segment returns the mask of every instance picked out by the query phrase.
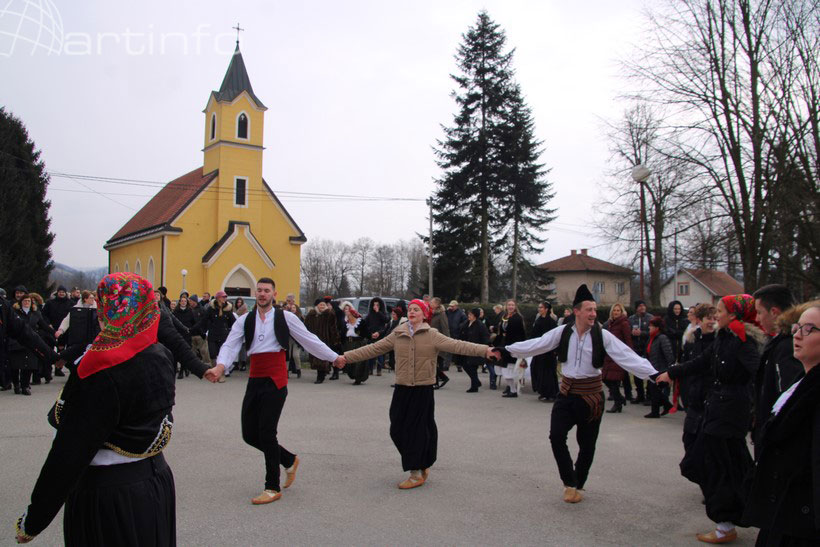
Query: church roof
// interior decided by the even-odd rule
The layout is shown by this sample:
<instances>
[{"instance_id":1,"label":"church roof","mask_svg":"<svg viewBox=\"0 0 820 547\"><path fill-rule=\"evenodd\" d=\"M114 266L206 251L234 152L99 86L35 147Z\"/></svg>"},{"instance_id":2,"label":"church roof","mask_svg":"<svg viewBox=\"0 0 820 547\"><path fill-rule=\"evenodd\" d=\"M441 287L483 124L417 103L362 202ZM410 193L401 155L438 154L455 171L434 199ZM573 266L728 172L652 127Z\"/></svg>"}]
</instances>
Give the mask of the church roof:
<instances>
[{"instance_id":1,"label":"church roof","mask_svg":"<svg viewBox=\"0 0 820 547\"><path fill-rule=\"evenodd\" d=\"M168 183L124 225L107 241L106 246L118 243L165 229L172 229L170 224L176 217L217 175L219 171L203 174L203 168L200 167Z\"/></svg>"},{"instance_id":2,"label":"church roof","mask_svg":"<svg viewBox=\"0 0 820 547\"><path fill-rule=\"evenodd\" d=\"M266 108L253 91L247 71L237 42L236 48L228 68L218 92L213 92L218 101L232 101L244 91L247 91L259 108Z\"/></svg>"},{"instance_id":3,"label":"church roof","mask_svg":"<svg viewBox=\"0 0 820 547\"><path fill-rule=\"evenodd\" d=\"M105 248L162 231L172 231L181 232L180 228L171 227L171 224L176 218L218 175L218 169L208 173L202 173L204 168L200 167L168 183L106 242ZM299 235L290 237L290 241L294 243L307 241L305 235L263 178L263 186Z\"/></svg>"}]
</instances>

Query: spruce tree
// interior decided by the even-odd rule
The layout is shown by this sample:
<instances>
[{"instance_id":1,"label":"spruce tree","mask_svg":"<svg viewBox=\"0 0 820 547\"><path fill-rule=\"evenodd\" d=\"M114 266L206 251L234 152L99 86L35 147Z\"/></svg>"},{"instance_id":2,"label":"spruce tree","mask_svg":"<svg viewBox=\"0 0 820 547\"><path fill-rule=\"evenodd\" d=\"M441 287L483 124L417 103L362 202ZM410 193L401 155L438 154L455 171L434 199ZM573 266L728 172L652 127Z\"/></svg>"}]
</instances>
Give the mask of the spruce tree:
<instances>
[{"instance_id":1,"label":"spruce tree","mask_svg":"<svg viewBox=\"0 0 820 547\"><path fill-rule=\"evenodd\" d=\"M502 214L497 220L497 228L504 230L504 239L511 263L511 295L514 300L518 298L518 283L521 278L520 269L526 269L527 275L523 277L534 282L539 278L533 278L532 265L526 258L526 254L542 252L545 239L539 235L554 218L555 209L548 209L547 205L554 195L551 183L546 180L547 170L539 161L542 143L535 138L532 115L521 93L520 86L516 85L511 86L503 122L497 126L497 139L500 143L502 168L500 174L501 197L499 203Z\"/></svg>"},{"instance_id":2,"label":"spruce tree","mask_svg":"<svg viewBox=\"0 0 820 547\"><path fill-rule=\"evenodd\" d=\"M46 192L49 181L44 165L22 122L0 106L0 205L0 286L10 291L14 286L23 284L31 291L36 291L46 296L51 290L49 276L54 266L50 248L55 236L49 231L50 221L48 215L50 203L46 198Z\"/></svg>"},{"instance_id":3,"label":"spruce tree","mask_svg":"<svg viewBox=\"0 0 820 547\"><path fill-rule=\"evenodd\" d=\"M433 197L433 218L438 227L439 238L434 235L434 253L436 260L436 293L450 297L464 296L461 291L477 282L481 301L488 302L492 237L490 233L492 219L498 215L500 156L496 127L502 121L513 72L511 66L513 51L505 51L506 36L483 10L478 15L476 25L468 29L458 50L456 60L460 74L451 76L458 86L452 94L459 108L452 127L443 127L446 139L438 141L436 152L439 166L444 171Z\"/></svg>"}]
</instances>

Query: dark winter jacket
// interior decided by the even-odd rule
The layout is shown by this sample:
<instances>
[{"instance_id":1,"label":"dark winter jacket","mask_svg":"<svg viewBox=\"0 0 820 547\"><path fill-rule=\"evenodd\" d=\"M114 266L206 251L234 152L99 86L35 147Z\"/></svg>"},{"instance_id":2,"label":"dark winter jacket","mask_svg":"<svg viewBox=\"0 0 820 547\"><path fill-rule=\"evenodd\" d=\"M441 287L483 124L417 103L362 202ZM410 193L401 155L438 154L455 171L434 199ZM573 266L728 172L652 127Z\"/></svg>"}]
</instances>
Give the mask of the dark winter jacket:
<instances>
[{"instance_id":1,"label":"dark winter jacket","mask_svg":"<svg viewBox=\"0 0 820 547\"><path fill-rule=\"evenodd\" d=\"M667 334L660 333L656 335L647 351L647 358L653 366L659 372L663 372L667 370L669 366L675 363L675 358L672 345Z\"/></svg>"},{"instance_id":2,"label":"dark winter jacket","mask_svg":"<svg viewBox=\"0 0 820 547\"><path fill-rule=\"evenodd\" d=\"M20 318L7 301L0 297L0 363L3 363L7 358L7 349L10 342L19 342L23 346L36 352L37 356L45 359L50 362L57 361L57 356L53 349L40 338L27 322Z\"/></svg>"},{"instance_id":3,"label":"dark winter jacket","mask_svg":"<svg viewBox=\"0 0 820 547\"><path fill-rule=\"evenodd\" d=\"M632 347L637 354L644 357L649 338L649 322L654 316L648 313L646 313L642 316L635 314L629 317L630 329L640 329L641 333L639 336L633 336L632 341Z\"/></svg>"},{"instance_id":4,"label":"dark winter jacket","mask_svg":"<svg viewBox=\"0 0 820 547\"><path fill-rule=\"evenodd\" d=\"M772 416L761 428L757 453L757 460L749 495L746 501L743 526L757 526L773 535L779 534L809 540L801 544L820 544L820 366L814 366L805 376L777 415Z\"/></svg>"},{"instance_id":5,"label":"dark winter jacket","mask_svg":"<svg viewBox=\"0 0 820 547\"><path fill-rule=\"evenodd\" d=\"M318 313L316 309L312 308L305 317L305 325L308 331L314 334L329 347L337 352L341 350L341 339L339 335L335 313L332 308L328 308L322 313ZM319 359L310 354L309 359L312 369L326 372L330 371L331 363Z\"/></svg>"},{"instance_id":6,"label":"dark winter jacket","mask_svg":"<svg viewBox=\"0 0 820 547\"><path fill-rule=\"evenodd\" d=\"M191 340L191 335L190 331L196 326L197 320L196 312L189 306L183 309L177 305L177 308L171 312L174 318L185 327L186 331L182 336L190 346Z\"/></svg>"},{"instance_id":7,"label":"dark winter jacket","mask_svg":"<svg viewBox=\"0 0 820 547\"><path fill-rule=\"evenodd\" d=\"M74 305L72 301L68 296L61 298L55 296L46 302L43 308L42 313L51 326L56 331L59 327L61 322L69 312Z\"/></svg>"},{"instance_id":8,"label":"dark winter jacket","mask_svg":"<svg viewBox=\"0 0 820 547\"><path fill-rule=\"evenodd\" d=\"M376 297L371 300L368 314L363 318L361 330L363 336L368 343L376 342L380 338L383 331L389 320L385 305L381 298ZM374 303L379 302L379 311L374 311ZM373 340L372 335L378 333L380 337Z\"/></svg>"},{"instance_id":9,"label":"dark winter jacket","mask_svg":"<svg viewBox=\"0 0 820 547\"><path fill-rule=\"evenodd\" d=\"M46 360L46 355L40 355L35 351L27 347L16 340L13 339L8 342L8 352L9 364L13 369L33 371L40 369L40 358ZM18 302L13 305L14 312L20 319L27 323L31 330L44 342L51 348L55 345L54 333L51 327L39 311L34 303L28 313L24 312Z\"/></svg>"},{"instance_id":10,"label":"dark winter jacket","mask_svg":"<svg viewBox=\"0 0 820 547\"><path fill-rule=\"evenodd\" d=\"M467 322L462 330L460 339L469 342L477 344L487 345L489 341L489 331L481 320L476 320L471 323ZM462 358L462 364L467 365L482 366L484 363L484 357L479 357L471 356Z\"/></svg>"},{"instance_id":11,"label":"dark winter jacket","mask_svg":"<svg viewBox=\"0 0 820 547\"><path fill-rule=\"evenodd\" d=\"M764 347L761 357L761 361L755 379L755 421L753 427L752 439L757 444L762 427L770 416L772 407L780 395L791 386L804 371L803 365L793 355L793 342L791 334L780 333L769 339Z\"/></svg>"},{"instance_id":12,"label":"dark winter jacket","mask_svg":"<svg viewBox=\"0 0 820 547\"><path fill-rule=\"evenodd\" d=\"M632 348L632 340L631 329L628 317L624 314L613 320L609 320L604 324L604 328L610 331L613 335L630 348ZM625 379L627 373L607 354L604 359L604 364L602 370L602 378L606 381L621 381Z\"/></svg>"},{"instance_id":13,"label":"dark winter jacket","mask_svg":"<svg viewBox=\"0 0 820 547\"><path fill-rule=\"evenodd\" d=\"M687 433L696 434L702 422L707 394L714 381L710 369L706 368L699 373L686 376L680 379L681 386L680 391L686 406L686 416L683 428ZM701 328L690 330L684 342L684 347L681 361L686 362L700 355L709 349L715 338L715 332L703 333Z\"/></svg>"},{"instance_id":14,"label":"dark winter jacket","mask_svg":"<svg viewBox=\"0 0 820 547\"><path fill-rule=\"evenodd\" d=\"M157 335L159 343L166 347L173 355L175 362L179 362L182 368L188 370L201 379L209 367L201 361L191 350L190 337L186 337L180 333L178 328L174 323L174 318L169 310L164 306L160 306L160 318Z\"/></svg>"},{"instance_id":15,"label":"dark winter jacket","mask_svg":"<svg viewBox=\"0 0 820 547\"><path fill-rule=\"evenodd\" d=\"M557 327L557 322L549 314L543 317L537 314L533 326L530 338L539 338L549 331ZM552 351L534 356L532 362L533 365L549 365L553 366L557 365L556 351Z\"/></svg>"},{"instance_id":16,"label":"dark winter jacket","mask_svg":"<svg viewBox=\"0 0 820 547\"><path fill-rule=\"evenodd\" d=\"M493 343L494 347L501 348L502 360L502 365L505 366L516 362L516 358L511 355L504 347L520 341L526 340L526 333L523 318L519 313L515 313L505 321L503 315L498 327L498 334Z\"/></svg>"},{"instance_id":17,"label":"dark winter jacket","mask_svg":"<svg viewBox=\"0 0 820 547\"><path fill-rule=\"evenodd\" d=\"M745 438L751 422L751 404L750 387L759 363L759 353L758 346L764 336L760 329L750 324L746 324L747 337L745 342L728 329L721 329L717 334L715 340L707 351L687 362L671 366L667 371L671 379L677 379L710 371L714 379L706 398L703 427L706 434L724 438Z\"/></svg>"},{"instance_id":18,"label":"dark winter jacket","mask_svg":"<svg viewBox=\"0 0 820 547\"><path fill-rule=\"evenodd\" d=\"M447 316L450 335L453 338L461 339L462 330L465 328L468 320L466 314L461 308L456 308L454 311L448 308L445 312Z\"/></svg>"},{"instance_id":19,"label":"dark winter jacket","mask_svg":"<svg viewBox=\"0 0 820 547\"><path fill-rule=\"evenodd\" d=\"M200 321L195 328L193 334L200 333L204 335L206 332L208 341L219 345L223 344L227 337L235 320L231 302L226 302L224 307L220 307L217 299L215 298L210 301Z\"/></svg>"},{"instance_id":20,"label":"dark winter jacket","mask_svg":"<svg viewBox=\"0 0 820 547\"><path fill-rule=\"evenodd\" d=\"M666 332L672 344L674 352L675 362L679 361L681 357L682 345L682 338L685 331L689 324L689 321L684 310L682 303L676 300L671 302L668 306L665 322ZM681 315L675 315L673 309L675 304L681 305Z\"/></svg>"}]
</instances>

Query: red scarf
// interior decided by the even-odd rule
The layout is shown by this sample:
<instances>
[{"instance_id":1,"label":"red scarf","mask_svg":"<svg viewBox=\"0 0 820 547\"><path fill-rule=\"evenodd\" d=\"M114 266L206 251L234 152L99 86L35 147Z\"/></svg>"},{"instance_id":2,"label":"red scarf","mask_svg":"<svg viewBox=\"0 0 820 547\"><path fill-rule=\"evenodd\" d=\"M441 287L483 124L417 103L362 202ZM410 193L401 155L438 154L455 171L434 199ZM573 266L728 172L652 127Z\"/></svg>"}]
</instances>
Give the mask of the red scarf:
<instances>
[{"instance_id":1,"label":"red scarf","mask_svg":"<svg viewBox=\"0 0 820 547\"><path fill-rule=\"evenodd\" d=\"M158 304L154 299L154 292L151 284L145 279L133 273L123 272L106 275L100 282L97 289L98 316L102 323L102 329L82 359L77 369L79 377L83 379L97 372L120 364L156 342L160 316Z\"/></svg>"},{"instance_id":2,"label":"red scarf","mask_svg":"<svg viewBox=\"0 0 820 547\"><path fill-rule=\"evenodd\" d=\"M651 350L651 347L654 340L660 333L660 329L656 329L654 332L650 332L650 337L646 351L646 355L648 356Z\"/></svg>"},{"instance_id":3,"label":"red scarf","mask_svg":"<svg viewBox=\"0 0 820 547\"><path fill-rule=\"evenodd\" d=\"M739 294L735 295L727 295L721 299L730 314L732 314L736 317L726 326L744 342L746 341L746 334L745 323L749 323L758 325L756 318L755 300L751 295L745 294Z\"/></svg>"}]
</instances>

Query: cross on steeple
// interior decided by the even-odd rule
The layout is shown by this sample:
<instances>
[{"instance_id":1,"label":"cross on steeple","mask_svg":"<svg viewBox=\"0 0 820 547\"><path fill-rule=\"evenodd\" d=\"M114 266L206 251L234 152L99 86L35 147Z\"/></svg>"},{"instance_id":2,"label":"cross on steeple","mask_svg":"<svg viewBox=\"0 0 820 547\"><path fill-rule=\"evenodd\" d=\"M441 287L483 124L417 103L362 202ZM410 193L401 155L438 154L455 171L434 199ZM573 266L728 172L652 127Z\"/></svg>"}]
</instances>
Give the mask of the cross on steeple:
<instances>
[{"instance_id":1,"label":"cross on steeple","mask_svg":"<svg viewBox=\"0 0 820 547\"><path fill-rule=\"evenodd\" d=\"M238 47L239 41L239 33L240 31L244 31L246 29L240 28L239 23L237 23L237 26L232 28L237 31L237 37L236 42Z\"/></svg>"}]
</instances>

